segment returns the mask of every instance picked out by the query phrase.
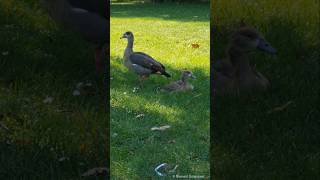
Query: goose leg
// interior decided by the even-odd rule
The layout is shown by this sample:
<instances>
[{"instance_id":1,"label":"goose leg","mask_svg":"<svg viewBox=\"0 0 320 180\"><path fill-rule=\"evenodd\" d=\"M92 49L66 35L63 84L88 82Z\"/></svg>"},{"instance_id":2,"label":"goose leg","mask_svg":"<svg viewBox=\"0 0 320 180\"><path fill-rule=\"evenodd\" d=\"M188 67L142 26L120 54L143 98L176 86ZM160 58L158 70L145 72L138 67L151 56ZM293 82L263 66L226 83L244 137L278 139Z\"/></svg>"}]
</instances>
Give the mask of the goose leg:
<instances>
[{"instance_id":1,"label":"goose leg","mask_svg":"<svg viewBox=\"0 0 320 180\"><path fill-rule=\"evenodd\" d=\"M95 53L95 60L96 72L99 74L105 73L103 72L104 68L104 52L103 48L96 48Z\"/></svg>"},{"instance_id":2,"label":"goose leg","mask_svg":"<svg viewBox=\"0 0 320 180\"><path fill-rule=\"evenodd\" d=\"M139 75L139 80L140 84L139 85L142 90L143 86L143 82L147 77L143 75L141 75L140 77Z\"/></svg>"}]
</instances>

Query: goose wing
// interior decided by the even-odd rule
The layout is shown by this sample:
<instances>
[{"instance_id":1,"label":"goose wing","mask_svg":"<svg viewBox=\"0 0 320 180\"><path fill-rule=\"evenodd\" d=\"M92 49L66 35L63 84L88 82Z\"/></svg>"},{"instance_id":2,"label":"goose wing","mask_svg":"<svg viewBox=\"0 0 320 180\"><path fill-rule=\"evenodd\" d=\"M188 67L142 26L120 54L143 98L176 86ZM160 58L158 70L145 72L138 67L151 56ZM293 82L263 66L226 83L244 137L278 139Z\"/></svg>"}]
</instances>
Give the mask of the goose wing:
<instances>
[{"instance_id":1,"label":"goose wing","mask_svg":"<svg viewBox=\"0 0 320 180\"><path fill-rule=\"evenodd\" d=\"M173 91L180 90L183 84L183 83L180 79L179 81L173 82L172 82L169 84L163 87L162 89L166 91Z\"/></svg>"},{"instance_id":2,"label":"goose wing","mask_svg":"<svg viewBox=\"0 0 320 180\"><path fill-rule=\"evenodd\" d=\"M154 73L159 72L163 72L165 71L165 67L160 63L154 59L150 56L144 53L140 52L136 52L132 54L131 54L129 58L132 63L143 67L149 69Z\"/></svg>"},{"instance_id":3,"label":"goose wing","mask_svg":"<svg viewBox=\"0 0 320 180\"><path fill-rule=\"evenodd\" d=\"M78 8L84 9L90 12L96 13L100 15L102 17L107 18L107 3L109 3L108 1L104 0L72 0L68 0L68 1L71 5L72 6Z\"/></svg>"},{"instance_id":4,"label":"goose wing","mask_svg":"<svg viewBox=\"0 0 320 180\"><path fill-rule=\"evenodd\" d=\"M224 75L228 77L232 77L233 75L234 68L233 68L231 64L227 63L222 60L218 60L213 63L213 67L214 71L217 71L215 72L222 74L220 75Z\"/></svg>"},{"instance_id":5,"label":"goose wing","mask_svg":"<svg viewBox=\"0 0 320 180\"><path fill-rule=\"evenodd\" d=\"M49 13L53 19L61 24L66 27L72 29L76 32L80 34L83 38L90 42L95 44L98 46L103 46L107 40L107 36L106 32L108 28L109 23L106 17L107 11L107 2L103 0L90 1L80 0L42 0L46 8L48 9Z\"/></svg>"}]
</instances>

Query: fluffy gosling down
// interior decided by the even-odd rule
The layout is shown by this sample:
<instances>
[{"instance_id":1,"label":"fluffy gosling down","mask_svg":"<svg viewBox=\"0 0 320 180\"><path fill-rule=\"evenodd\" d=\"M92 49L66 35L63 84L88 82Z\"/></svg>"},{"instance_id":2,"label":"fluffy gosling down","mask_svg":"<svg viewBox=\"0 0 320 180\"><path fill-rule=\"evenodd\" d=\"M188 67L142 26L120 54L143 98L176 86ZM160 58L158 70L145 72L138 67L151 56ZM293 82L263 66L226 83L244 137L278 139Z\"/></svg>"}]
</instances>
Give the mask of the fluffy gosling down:
<instances>
[{"instance_id":1,"label":"fluffy gosling down","mask_svg":"<svg viewBox=\"0 0 320 180\"><path fill-rule=\"evenodd\" d=\"M181 78L179 80L172 82L169 84L165 86L161 89L162 91L171 92L177 92L193 90L194 88L194 86L188 82L188 80L189 78L196 79L196 78L191 71L185 70L183 72L182 70Z\"/></svg>"}]
</instances>

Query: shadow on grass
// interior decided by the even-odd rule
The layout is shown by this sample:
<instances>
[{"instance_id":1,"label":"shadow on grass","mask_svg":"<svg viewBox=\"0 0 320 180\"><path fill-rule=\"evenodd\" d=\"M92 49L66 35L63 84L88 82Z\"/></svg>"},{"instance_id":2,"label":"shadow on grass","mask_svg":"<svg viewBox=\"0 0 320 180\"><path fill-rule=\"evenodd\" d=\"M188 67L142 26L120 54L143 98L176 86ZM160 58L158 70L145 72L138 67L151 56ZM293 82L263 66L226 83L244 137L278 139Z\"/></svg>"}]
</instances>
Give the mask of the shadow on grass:
<instances>
[{"instance_id":1,"label":"shadow on grass","mask_svg":"<svg viewBox=\"0 0 320 180\"><path fill-rule=\"evenodd\" d=\"M262 31L266 38L278 51L277 57L269 57L265 54L255 53L251 56L251 64L257 64L258 69L270 79L272 87L267 92L257 92L239 97L214 97L214 121L211 151L214 177L221 179L239 179L239 174L243 175L241 179L257 179L262 175L268 179L278 178L283 179L310 178L319 177L318 169L320 160L319 151L320 147L316 140L320 138L319 130L320 125L318 120L320 113L316 107L319 99L319 35L313 34L312 39L304 32L299 32L296 25L275 18L270 20ZM221 58L227 43L226 37L230 34L230 27L218 27L214 26L211 42L213 58ZM290 105L280 110L276 109L291 101Z\"/></svg>"},{"instance_id":2,"label":"shadow on grass","mask_svg":"<svg viewBox=\"0 0 320 180\"><path fill-rule=\"evenodd\" d=\"M191 21L201 22L205 21L209 21L210 17L210 8L208 3L190 4L192 3L179 4L171 3L153 4L149 3L143 4L139 3L123 4L119 3L115 3L110 6L111 13L110 14L111 17L120 18L157 18L165 20L184 21L186 22ZM183 11L186 7L187 11Z\"/></svg>"},{"instance_id":3,"label":"shadow on grass","mask_svg":"<svg viewBox=\"0 0 320 180\"><path fill-rule=\"evenodd\" d=\"M4 143L0 143L1 154L0 160L2 164L0 171L0 176L4 179L10 177L10 179L43 179L45 176L58 179L62 177L66 178L77 179L82 179L80 175L84 172L88 170L87 167L94 167L98 164L95 158L91 159L86 159L87 157L80 157L78 152L67 153L68 157L64 157L59 154L53 150L46 147L42 147L35 145L31 145L13 144L9 145ZM92 179L104 179L106 178L96 177ZM60 156L61 160L57 160L57 156ZM100 161L101 165L106 162L101 162ZM85 158L86 162L83 162ZM81 164L79 167L79 163ZM12 168L14 165L14 169Z\"/></svg>"},{"instance_id":4,"label":"shadow on grass","mask_svg":"<svg viewBox=\"0 0 320 180\"><path fill-rule=\"evenodd\" d=\"M40 179L51 177L59 179L79 177L84 171L97 166L106 166L108 160L106 156L108 152L107 122L105 100L106 92L102 82L104 78L95 76L93 48L79 37L73 33L56 28L50 20L46 19L46 15L32 6L21 2L15 8L3 10L0 14L1 23L0 34L0 70L0 122L8 127L11 133L5 133L0 127L1 155L0 179L15 177L23 178L34 177ZM85 96L73 96L72 93L78 82L91 81L94 92ZM52 103L43 103L46 96L53 97ZM59 158L67 158L60 162ZM0 7L5 5L1 2ZM8 146L5 141L10 142ZM13 1L8 1L9 5Z\"/></svg>"}]
</instances>

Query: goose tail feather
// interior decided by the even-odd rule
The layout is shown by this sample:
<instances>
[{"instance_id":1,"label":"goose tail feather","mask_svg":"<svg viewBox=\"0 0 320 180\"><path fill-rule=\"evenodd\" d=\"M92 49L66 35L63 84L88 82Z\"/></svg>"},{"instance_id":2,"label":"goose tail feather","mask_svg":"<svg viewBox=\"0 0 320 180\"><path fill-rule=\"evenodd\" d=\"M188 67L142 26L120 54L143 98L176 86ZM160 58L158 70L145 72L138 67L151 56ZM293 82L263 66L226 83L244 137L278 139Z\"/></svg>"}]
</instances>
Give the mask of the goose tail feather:
<instances>
[{"instance_id":1,"label":"goose tail feather","mask_svg":"<svg viewBox=\"0 0 320 180\"><path fill-rule=\"evenodd\" d=\"M171 75L164 71L163 73L162 71L162 75L166 76L168 78L172 77L171 76Z\"/></svg>"}]
</instances>

